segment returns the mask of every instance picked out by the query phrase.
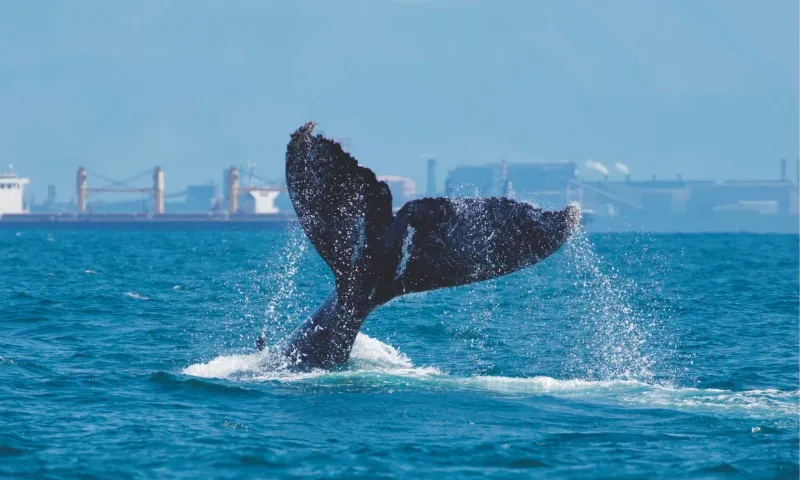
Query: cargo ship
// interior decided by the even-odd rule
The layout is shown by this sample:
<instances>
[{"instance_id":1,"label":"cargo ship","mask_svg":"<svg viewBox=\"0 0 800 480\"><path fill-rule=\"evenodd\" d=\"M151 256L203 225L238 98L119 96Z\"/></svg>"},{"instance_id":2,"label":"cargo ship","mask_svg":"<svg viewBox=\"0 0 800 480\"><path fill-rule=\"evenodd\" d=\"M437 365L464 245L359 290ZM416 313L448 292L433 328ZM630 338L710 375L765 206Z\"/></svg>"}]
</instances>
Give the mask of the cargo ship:
<instances>
[{"instance_id":1,"label":"cargo ship","mask_svg":"<svg viewBox=\"0 0 800 480\"><path fill-rule=\"evenodd\" d=\"M58 230L120 230L124 231L195 230L252 230L281 229L295 220L294 215L280 214L156 214L135 213L127 214L107 213L85 214L59 213L25 213L21 214L0 214L0 230L24 230L35 229Z\"/></svg>"}]
</instances>

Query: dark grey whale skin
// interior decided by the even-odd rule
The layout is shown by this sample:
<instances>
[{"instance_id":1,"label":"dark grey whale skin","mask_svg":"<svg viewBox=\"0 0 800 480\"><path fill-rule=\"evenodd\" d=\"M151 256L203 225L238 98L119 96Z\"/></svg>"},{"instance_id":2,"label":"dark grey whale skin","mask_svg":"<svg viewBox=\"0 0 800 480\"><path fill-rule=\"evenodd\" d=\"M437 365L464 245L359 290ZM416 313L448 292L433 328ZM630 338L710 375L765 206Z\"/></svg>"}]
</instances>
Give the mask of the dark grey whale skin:
<instances>
[{"instance_id":1,"label":"dark grey whale skin","mask_svg":"<svg viewBox=\"0 0 800 480\"><path fill-rule=\"evenodd\" d=\"M286 341L283 352L298 369L333 368L346 362L361 326L371 311L399 295L468 284L504 275L534 264L558 250L580 225L580 211L575 205L556 211L544 211L507 198L466 199L426 198L408 202L394 215L391 210L391 194L385 183L379 182L372 171L360 165L334 141L313 133L316 124L310 121L293 133L285 155L287 188L302 227L317 251L330 267L336 280L336 288L312 316L295 329Z\"/></svg>"}]
</instances>

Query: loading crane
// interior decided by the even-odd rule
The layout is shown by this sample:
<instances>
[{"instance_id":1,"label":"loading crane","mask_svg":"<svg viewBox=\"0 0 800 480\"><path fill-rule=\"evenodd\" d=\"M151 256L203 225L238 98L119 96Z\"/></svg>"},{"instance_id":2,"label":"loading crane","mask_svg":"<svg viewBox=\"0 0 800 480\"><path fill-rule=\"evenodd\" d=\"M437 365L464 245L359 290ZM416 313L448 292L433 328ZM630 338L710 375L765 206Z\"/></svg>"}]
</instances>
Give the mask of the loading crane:
<instances>
[{"instance_id":1,"label":"loading crane","mask_svg":"<svg viewBox=\"0 0 800 480\"><path fill-rule=\"evenodd\" d=\"M145 193L153 196L154 214L163 214L165 210L164 170L159 166L152 170L146 170L124 180L115 180L96 172L92 172L82 167L77 170L76 181L76 194L77 202L76 206L79 214L86 214L86 204L88 196L103 193ZM152 187L135 187L130 185L130 183L143 177L152 171ZM109 183L103 187L95 188L88 187L88 177L90 174Z\"/></svg>"}]
</instances>

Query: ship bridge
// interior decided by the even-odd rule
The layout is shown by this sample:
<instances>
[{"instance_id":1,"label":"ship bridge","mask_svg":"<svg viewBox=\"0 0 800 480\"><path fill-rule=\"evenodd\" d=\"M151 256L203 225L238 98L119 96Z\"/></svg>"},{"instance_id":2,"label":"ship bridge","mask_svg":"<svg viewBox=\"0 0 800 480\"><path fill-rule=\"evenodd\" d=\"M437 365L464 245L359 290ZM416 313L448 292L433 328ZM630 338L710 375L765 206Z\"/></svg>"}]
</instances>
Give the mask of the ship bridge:
<instances>
[{"instance_id":1,"label":"ship bridge","mask_svg":"<svg viewBox=\"0 0 800 480\"><path fill-rule=\"evenodd\" d=\"M14 173L13 168L9 165L9 170L4 173L0 173L0 215L5 214L18 214L27 213L24 203L24 186L29 183L29 179L19 177Z\"/></svg>"}]
</instances>

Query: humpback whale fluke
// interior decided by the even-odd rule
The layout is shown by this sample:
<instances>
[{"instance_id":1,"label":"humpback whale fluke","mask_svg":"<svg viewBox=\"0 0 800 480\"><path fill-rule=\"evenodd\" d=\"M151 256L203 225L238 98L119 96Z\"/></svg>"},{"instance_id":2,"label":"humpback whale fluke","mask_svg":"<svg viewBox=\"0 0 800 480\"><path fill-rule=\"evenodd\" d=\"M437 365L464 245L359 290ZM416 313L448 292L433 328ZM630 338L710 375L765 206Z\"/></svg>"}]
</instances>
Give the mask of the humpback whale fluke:
<instances>
[{"instance_id":1,"label":"humpback whale fluke","mask_svg":"<svg viewBox=\"0 0 800 480\"><path fill-rule=\"evenodd\" d=\"M329 368L346 362L363 321L372 310L399 295L467 284L500 276L534 264L556 251L580 224L580 211L575 205L559 211L544 211L507 198L466 199L426 198L408 202L393 216L391 193L387 185L379 181L371 170L362 166L336 142L314 133L315 123L310 121L293 133L286 154L286 178L288 191L300 223L310 241L334 274L336 287L322 306L292 333L283 352L294 363L304 368Z\"/></svg>"}]
</instances>

